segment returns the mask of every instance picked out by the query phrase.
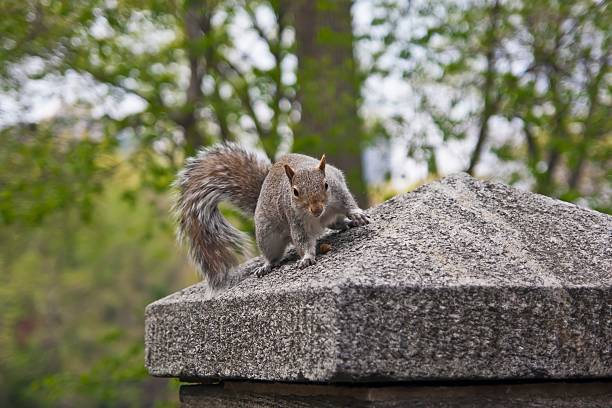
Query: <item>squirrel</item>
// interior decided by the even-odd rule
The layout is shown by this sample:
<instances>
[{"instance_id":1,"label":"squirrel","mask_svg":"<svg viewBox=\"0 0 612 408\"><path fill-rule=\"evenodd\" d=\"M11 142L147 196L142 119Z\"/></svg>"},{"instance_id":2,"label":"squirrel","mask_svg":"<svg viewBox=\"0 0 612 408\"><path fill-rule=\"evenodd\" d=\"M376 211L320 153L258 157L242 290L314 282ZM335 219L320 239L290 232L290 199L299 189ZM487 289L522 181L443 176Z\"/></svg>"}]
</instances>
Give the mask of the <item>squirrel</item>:
<instances>
[{"instance_id":1,"label":"squirrel","mask_svg":"<svg viewBox=\"0 0 612 408\"><path fill-rule=\"evenodd\" d=\"M300 154L286 154L273 164L234 143L222 143L201 150L197 155L187 160L185 167L179 174L175 183L178 194L174 207L178 223L178 241L187 241L190 255L202 277L206 279L211 289L216 290L228 287L239 279L234 273L238 264L238 255L248 255L249 241L247 235L230 225L219 212L218 203L228 201L247 215L254 216L256 241L266 263L255 271L257 277L263 277L282 261L287 247L291 242L300 256L299 267L304 268L316 263L316 241L327 228L342 230L368 224L371 220L358 205L348 189L343 173L333 165L327 165L325 154L319 160Z\"/></svg>"}]
</instances>

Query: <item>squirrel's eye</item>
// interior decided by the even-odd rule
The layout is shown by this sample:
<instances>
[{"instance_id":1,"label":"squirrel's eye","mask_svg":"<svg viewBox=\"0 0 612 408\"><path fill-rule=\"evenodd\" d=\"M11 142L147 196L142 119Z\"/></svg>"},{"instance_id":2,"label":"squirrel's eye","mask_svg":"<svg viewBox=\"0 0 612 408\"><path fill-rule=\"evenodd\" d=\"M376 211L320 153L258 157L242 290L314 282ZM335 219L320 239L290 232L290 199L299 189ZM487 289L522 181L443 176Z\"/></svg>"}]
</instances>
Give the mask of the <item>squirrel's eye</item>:
<instances>
[{"instance_id":1,"label":"squirrel's eye","mask_svg":"<svg viewBox=\"0 0 612 408\"><path fill-rule=\"evenodd\" d=\"M299 195L299 193L297 189L295 188L293 188L293 192L296 197L300 196Z\"/></svg>"},{"instance_id":2,"label":"squirrel's eye","mask_svg":"<svg viewBox=\"0 0 612 408\"><path fill-rule=\"evenodd\" d=\"M328 190L329 186L327 182L325 184L325 190Z\"/></svg>"}]
</instances>

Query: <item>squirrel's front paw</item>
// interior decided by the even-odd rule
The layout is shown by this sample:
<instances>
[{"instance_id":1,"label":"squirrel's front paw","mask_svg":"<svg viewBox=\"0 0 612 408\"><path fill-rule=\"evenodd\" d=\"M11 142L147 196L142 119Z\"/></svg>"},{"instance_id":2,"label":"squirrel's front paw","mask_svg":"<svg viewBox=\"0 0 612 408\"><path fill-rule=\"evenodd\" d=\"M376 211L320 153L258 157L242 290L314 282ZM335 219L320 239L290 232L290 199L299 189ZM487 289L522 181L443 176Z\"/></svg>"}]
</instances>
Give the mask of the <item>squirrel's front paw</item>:
<instances>
[{"instance_id":1,"label":"squirrel's front paw","mask_svg":"<svg viewBox=\"0 0 612 408\"><path fill-rule=\"evenodd\" d=\"M299 261L298 266L301 269L303 269L316 263L316 259L313 257L304 257Z\"/></svg>"},{"instance_id":2,"label":"squirrel's front paw","mask_svg":"<svg viewBox=\"0 0 612 408\"><path fill-rule=\"evenodd\" d=\"M255 274L257 278L262 277L266 275L271 271L272 267L270 264L266 264L256 269Z\"/></svg>"},{"instance_id":3,"label":"squirrel's front paw","mask_svg":"<svg viewBox=\"0 0 612 408\"><path fill-rule=\"evenodd\" d=\"M370 219L368 215L362 210L361 209L357 209L350 212L349 212L348 216L349 220L350 220L348 224L352 227L363 226L370 223Z\"/></svg>"}]
</instances>

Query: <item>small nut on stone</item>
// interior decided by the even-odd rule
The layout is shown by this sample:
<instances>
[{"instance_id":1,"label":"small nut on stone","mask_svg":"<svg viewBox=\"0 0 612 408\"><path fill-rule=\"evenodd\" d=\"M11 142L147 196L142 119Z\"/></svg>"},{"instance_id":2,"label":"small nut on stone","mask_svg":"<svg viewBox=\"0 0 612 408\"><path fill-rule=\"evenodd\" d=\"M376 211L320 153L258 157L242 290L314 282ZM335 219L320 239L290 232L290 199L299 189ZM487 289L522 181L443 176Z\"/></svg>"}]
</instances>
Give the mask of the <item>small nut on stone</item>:
<instances>
[{"instance_id":1,"label":"small nut on stone","mask_svg":"<svg viewBox=\"0 0 612 408\"><path fill-rule=\"evenodd\" d=\"M331 251L332 247L330 244L325 243L320 245L320 252L321 254L325 254Z\"/></svg>"}]
</instances>

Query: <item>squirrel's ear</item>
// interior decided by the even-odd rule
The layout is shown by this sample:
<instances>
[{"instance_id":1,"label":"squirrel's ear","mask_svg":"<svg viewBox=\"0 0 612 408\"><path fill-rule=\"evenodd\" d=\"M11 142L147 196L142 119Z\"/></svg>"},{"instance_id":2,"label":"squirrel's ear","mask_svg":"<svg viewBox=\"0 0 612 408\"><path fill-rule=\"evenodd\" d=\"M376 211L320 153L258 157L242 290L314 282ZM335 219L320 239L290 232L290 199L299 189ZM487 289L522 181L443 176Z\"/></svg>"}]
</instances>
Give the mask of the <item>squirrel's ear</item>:
<instances>
[{"instance_id":1,"label":"squirrel's ear","mask_svg":"<svg viewBox=\"0 0 612 408\"><path fill-rule=\"evenodd\" d=\"M326 158L326 156L327 155L323 154L320 160L320 162L317 168L323 172L325 172Z\"/></svg>"},{"instance_id":2,"label":"squirrel's ear","mask_svg":"<svg viewBox=\"0 0 612 408\"><path fill-rule=\"evenodd\" d=\"M295 173L294 171L289 165L285 164L284 167L286 173L290 181L291 183L292 181Z\"/></svg>"}]
</instances>

